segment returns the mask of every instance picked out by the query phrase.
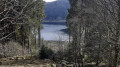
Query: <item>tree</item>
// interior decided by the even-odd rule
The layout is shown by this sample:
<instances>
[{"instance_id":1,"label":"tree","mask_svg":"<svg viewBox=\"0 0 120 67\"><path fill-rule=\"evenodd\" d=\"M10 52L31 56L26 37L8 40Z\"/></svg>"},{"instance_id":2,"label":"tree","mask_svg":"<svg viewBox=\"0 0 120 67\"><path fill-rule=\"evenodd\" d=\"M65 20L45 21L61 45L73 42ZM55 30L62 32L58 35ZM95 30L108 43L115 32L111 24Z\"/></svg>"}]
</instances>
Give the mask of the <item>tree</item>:
<instances>
[{"instance_id":1,"label":"tree","mask_svg":"<svg viewBox=\"0 0 120 67\"><path fill-rule=\"evenodd\" d=\"M116 0L112 1L113 0L104 1L106 0L100 0L102 1L98 1L97 4L99 5L98 12L100 13L99 16L99 18L100 16L102 20L106 26L108 30L107 29L108 34L106 36L108 37L108 41L106 41L112 44L114 49L114 53L112 54L114 54L113 67L117 67L118 63L119 49L119 38L120 30L119 32L120 28L119 29L120 25L120 20L119 22L120 18L119 20L120 15L120 11L119 13L120 7L119 9L120 5L120 0ZM111 46L110 44L109 46Z\"/></svg>"},{"instance_id":2,"label":"tree","mask_svg":"<svg viewBox=\"0 0 120 67\"><path fill-rule=\"evenodd\" d=\"M71 47L73 48L73 53L74 51L73 55L75 55L74 58L75 56L74 62L78 63L80 62L82 63L82 67L85 65L83 63L85 62L83 61L85 54L85 46L87 42L86 39L87 34L95 27L96 22L95 21L97 20L94 20L96 15L95 16L94 12L92 8L94 5L93 6L94 1L85 0L87 1L81 0L75 0L77 1L70 0L71 7L72 8L68 10L69 14L67 18L68 29L69 28L71 32L71 34L73 39ZM90 10L92 11L89 11Z\"/></svg>"},{"instance_id":3,"label":"tree","mask_svg":"<svg viewBox=\"0 0 120 67\"><path fill-rule=\"evenodd\" d=\"M22 47L23 45L23 49L27 46L26 44L33 39L31 38L33 34L35 34L37 32L36 29L38 29L38 24L40 27L40 22L42 22L44 18L44 1L42 0L24 0L26 1L22 0L1 0L0 3L1 3L0 6L1 4L0 9L0 35L1 33L0 38L0 43L4 43L3 44L13 40L18 42L21 43ZM33 32L34 30L34 33Z\"/></svg>"},{"instance_id":4,"label":"tree","mask_svg":"<svg viewBox=\"0 0 120 67\"><path fill-rule=\"evenodd\" d=\"M67 19L67 21L68 27L71 33L73 40L70 46L71 47L71 51L73 51L73 54L71 55L76 55L74 60L78 60L77 54L78 55L80 51L80 54L83 55L83 58L81 59L85 59L84 55L85 56L89 57L88 60L93 59L95 59L91 61L92 62L96 62L96 66L99 66L101 61L102 62L104 63L109 67L116 67L118 66L119 48L120 50L119 45L120 25L119 16L120 18L120 1L118 0L98 0L90 0L92 1L86 0L80 0L72 1L74 0L69 0L71 5L71 9L70 7L69 12ZM94 56L98 56L95 58L94 57ZM81 48L82 50L82 51L80 50ZM95 60L96 58L98 60ZM106 62L107 61L109 62Z\"/></svg>"},{"instance_id":5,"label":"tree","mask_svg":"<svg viewBox=\"0 0 120 67\"><path fill-rule=\"evenodd\" d=\"M46 47L43 45L42 44L41 49L39 52L39 59L52 59L54 53L50 48Z\"/></svg>"}]
</instances>

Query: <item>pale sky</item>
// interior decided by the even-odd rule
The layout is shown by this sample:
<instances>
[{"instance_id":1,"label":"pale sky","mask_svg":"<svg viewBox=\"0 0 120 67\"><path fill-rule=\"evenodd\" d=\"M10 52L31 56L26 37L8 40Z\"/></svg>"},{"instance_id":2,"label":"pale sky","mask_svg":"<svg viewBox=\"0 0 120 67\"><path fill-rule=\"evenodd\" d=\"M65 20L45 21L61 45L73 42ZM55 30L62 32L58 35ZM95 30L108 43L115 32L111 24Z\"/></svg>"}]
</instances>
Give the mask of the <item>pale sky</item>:
<instances>
[{"instance_id":1,"label":"pale sky","mask_svg":"<svg viewBox=\"0 0 120 67\"><path fill-rule=\"evenodd\" d=\"M57 0L43 0L46 2L50 2L55 1Z\"/></svg>"}]
</instances>

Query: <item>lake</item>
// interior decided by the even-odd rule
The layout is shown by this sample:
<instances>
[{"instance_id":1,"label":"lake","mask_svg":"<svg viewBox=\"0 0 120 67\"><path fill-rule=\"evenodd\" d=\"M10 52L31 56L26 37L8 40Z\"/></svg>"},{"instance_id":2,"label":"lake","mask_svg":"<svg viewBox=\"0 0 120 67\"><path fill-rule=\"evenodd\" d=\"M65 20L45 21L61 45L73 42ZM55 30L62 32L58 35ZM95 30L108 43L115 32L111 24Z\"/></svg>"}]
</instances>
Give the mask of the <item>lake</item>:
<instances>
[{"instance_id":1,"label":"lake","mask_svg":"<svg viewBox=\"0 0 120 67\"><path fill-rule=\"evenodd\" d=\"M67 29L66 24L65 22L44 22L43 25L44 28L41 30L41 35L43 39L44 37L44 40L50 40L59 41L57 40L64 41L68 41L69 38L67 33L66 32L66 27Z\"/></svg>"}]
</instances>

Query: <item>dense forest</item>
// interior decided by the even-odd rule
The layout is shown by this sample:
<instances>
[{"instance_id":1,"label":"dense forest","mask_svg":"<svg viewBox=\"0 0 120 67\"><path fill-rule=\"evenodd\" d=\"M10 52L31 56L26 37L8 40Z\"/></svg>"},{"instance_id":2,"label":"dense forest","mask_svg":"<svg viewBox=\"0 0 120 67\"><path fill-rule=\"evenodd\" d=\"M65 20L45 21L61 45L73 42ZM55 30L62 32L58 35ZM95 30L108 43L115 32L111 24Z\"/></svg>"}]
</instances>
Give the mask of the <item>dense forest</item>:
<instances>
[{"instance_id":1,"label":"dense forest","mask_svg":"<svg viewBox=\"0 0 120 67\"><path fill-rule=\"evenodd\" d=\"M41 29L43 29L44 28L41 23L44 22L45 16L45 9L55 10L54 9L54 7L47 6L47 8L45 8L45 2L42 0L0 0L0 65L13 65L11 66L18 65L23 65L23 66L27 65L30 67L34 65L33 67L39 66L43 65L43 67L120 67L120 0L69 0L70 7L68 10L68 14L66 18L67 30L67 31L69 35L69 41L62 41L61 39L58 41L45 41L45 40L41 38ZM64 11L60 18L57 15L62 7L56 7L59 9L57 13L49 13L49 10L47 10L47 13L51 14L52 20L60 19L64 19L65 17ZM47 3L48 6L51 3ZM57 1L61 1L63 0L59 0ZM62 2L66 2L68 1L64 1ZM49 17L46 18L50 19ZM66 5L61 5L64 6Z\"/></svg>"}]
</instances>

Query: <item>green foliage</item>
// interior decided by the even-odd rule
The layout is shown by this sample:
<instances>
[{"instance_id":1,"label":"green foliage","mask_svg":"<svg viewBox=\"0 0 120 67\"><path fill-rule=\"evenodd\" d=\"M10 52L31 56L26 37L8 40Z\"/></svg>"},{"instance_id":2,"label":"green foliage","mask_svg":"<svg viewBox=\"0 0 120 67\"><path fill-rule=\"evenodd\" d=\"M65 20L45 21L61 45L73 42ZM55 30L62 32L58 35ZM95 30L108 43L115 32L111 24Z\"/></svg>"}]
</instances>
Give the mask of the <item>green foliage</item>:
<instances>
[{"instance_id":1,"label":"green foliage","mask_svg":"<svg viewBox=\"0 0 120 67\"><path fill-rule=\"evenodd\" d=\"M39 58L42 59L52 59L52 58L54 54L54 53L50 48L46 47L43 45L42 44L41 50L39 52Z\"/></svg>"}]
</instances>

